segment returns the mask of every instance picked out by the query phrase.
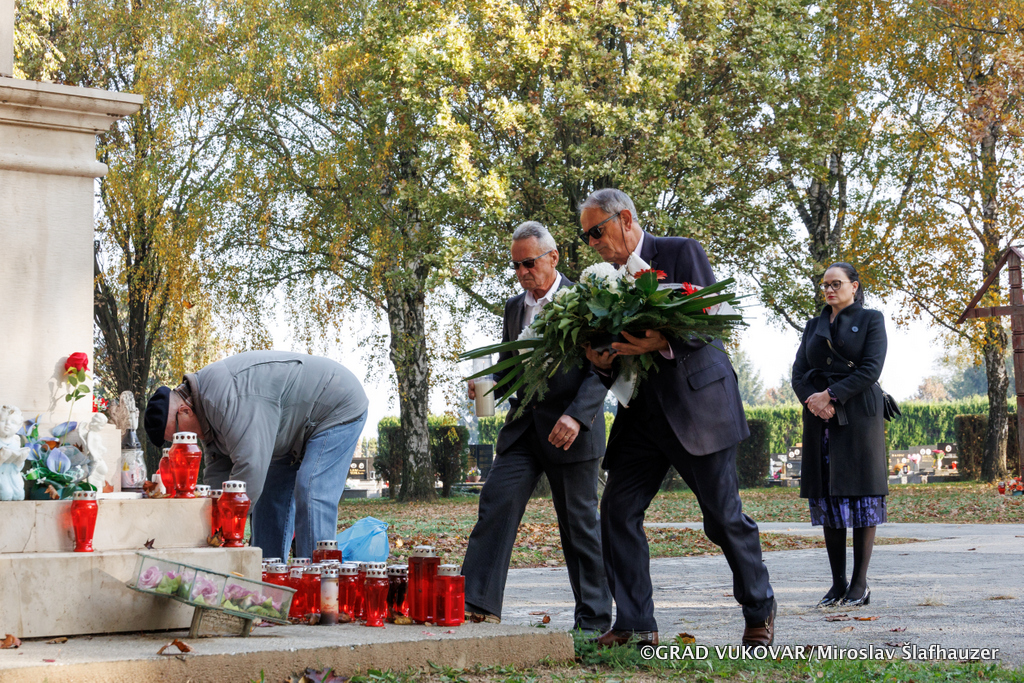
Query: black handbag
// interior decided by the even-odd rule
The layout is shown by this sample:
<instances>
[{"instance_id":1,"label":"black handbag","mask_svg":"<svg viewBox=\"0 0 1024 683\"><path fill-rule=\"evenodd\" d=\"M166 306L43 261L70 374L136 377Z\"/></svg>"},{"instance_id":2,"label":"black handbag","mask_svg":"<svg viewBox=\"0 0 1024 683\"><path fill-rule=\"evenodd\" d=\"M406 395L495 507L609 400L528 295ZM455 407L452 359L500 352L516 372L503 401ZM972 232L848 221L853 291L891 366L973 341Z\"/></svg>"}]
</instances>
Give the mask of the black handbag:
<instances>
[{"instance_id":1,"label":"black handbag","mask_svg":"<svg viewBox=\"0 0 1024 683\"><path fill-rule=\"evenodd\" d=\"M891 421L902 415L898 404L892 396L881 387L877 380L875 383L881 391L883 400L883 416L886 421ZM830 340L826 339L831 352L840 360L846 363L851 370L856 370L855 364L845 358L834 349Z\"/></svg>"}]
</instances>

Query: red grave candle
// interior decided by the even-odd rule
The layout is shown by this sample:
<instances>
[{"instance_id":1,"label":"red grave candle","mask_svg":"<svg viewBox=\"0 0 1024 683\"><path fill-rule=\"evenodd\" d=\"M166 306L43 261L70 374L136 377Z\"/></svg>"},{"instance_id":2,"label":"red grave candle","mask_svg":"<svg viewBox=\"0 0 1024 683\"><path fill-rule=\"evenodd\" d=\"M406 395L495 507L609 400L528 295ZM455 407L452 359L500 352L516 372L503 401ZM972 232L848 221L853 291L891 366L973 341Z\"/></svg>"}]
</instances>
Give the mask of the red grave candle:
<instances>
[{"instance_id":1,"label":"red grave candle","mask_svg":"<svg viewBox=\"0 0 1024 683\"><path fill-rule=\"evenodd\" d=\"M223 485L223 494L218 503L218 516L223 534L225 547L244 547L243 541L250 503L249 499L245 492L246 484L242 481L225 481Z\"/></svg>"},{"instance_id":2,"label":"red grave candle","mask_svg":"<svg viewBox=\"0 0 1024 683\"><path fill-rule=\"evenodd\" d=\"M408 591L409 616L417 623L426 623L430 621L432 616L434 597L434 581L440 561L432 546L415 546L408 563L409 580Z\"/></svg>"},{"instance_id":3,"label":"red grave candle","mask_svg":"<svg viewBox=\"0 0 1024 683\"><path fill-rule=\"evenodd\" d=\"M305 612L303 613L307 616L320 614L321 567L318 565L309 565L304 570L301 581L301 589L304 593Z\"/></svg>"},{"instance_id":4,"label":"red grave candle","mask_svg":"<svg viewBox=\"0 0 1024 683\"><path fill-rule=\"evenodd\" d=\"M339 613L344 612L348 614L354 622L356 618L356 604L358 597L358 565L354 563L343 563L339 568L339 584L338 591Z\"/></svg>"},{"instance_id":5,"label":"red grave candle","mask_svg":"<svg viewBox=\"0 0 1024 683\"><path fill-rule=\"evenodd\" d=\"M158 466L158 473L167 494L172 498L175 494L175 482L170 462L169 452L169 448L162 449L162 456Z\"/></svg>"},{"instance_id":6,"label":"red grave candle","mask_svg":"<svg viewBox=\"0 0 1024 683\"><path fill-rule=\"evenodd\" d=\"M269 563L268 566L265 582L280 586L289 587L289 573L287 565L280 563Z\"/></svg>"},{"instance_id":7,"label":"red grave candle","mask_svg":"<svg viewBox=\"0 0 1024 683\"><path fill-rule=\"evenodd\" d=\"M93 552L93 539L98 509L97 496L97 491L75 491L73 495L70 514L75 538L75 552Z\"/></svg>"},{"instance_id":8,"label":"red grave candle","mask_svg":"<svg viewBox=\"0 0 1024 683\"><path fill-rule=\"evenodd\" d=\"M333 560L342 561L342 552L338 549L336 540L324 540L316 542L316 548L311 556L314 563L322 563L328 560Z\"/></svg>"},{"instance_id":9,"label":"red grave candle","mask_svg":"<svg viewBox=\"0 0 1024 683\"><path fill-rule=\"evenodd\" d=\"M408 565L391 565L387 570L389 583L388 596L389 620L393 621L397 616L408 616Z\"/></svg>"},{"instance_id":10,"label":"red grave candle","mask_svg":"<svg viewBox=\"0 0 1024 683\"><path fill-rule=\"evenodd\" d=\"M211 505L211 537L222 531L219 516L219 501L223 494L223 489L214 489L210 491Z\"/></svg>"},{"instance_id":11,"label":"red grave candle","mask_svg":"<svg viewBox=\"0 0 1024 683\"><path fill-rule=\"evenodd\" d=\"M374 567L367 569L367 576L365 584L365 600L366 608L365 625L372 627L383 627L388 613L387 599L388 589L388 580L386 574L386 568Z\"/></svg>"},{"instance_id":12,"label":"red grave candle","mask_svg":"<svg viewBox=\"0 0 1024 683\"><path fill-rule=\"evenodd\" d=\"M357 563L358 568L357 579L357 584L354 608L355 611L354 618L360 620L365 619L365 584L367 573L367 567L368 563L364 562Z\"/></svg>"},{"instance_id":13,"label":"red grave candle","mask_svg":"<svg viewBox=\"0 0 1024 683\"><path fill-rule=\"evenodd\" d=\"M304 574L304 567L293 565L289 570L289 576L287 586L296 590L293 597L288 615L290 619L297 619L301 618L305 615L306 611L305 599L306 593L303 589L302 582L302 578Z\"/></svg>"},{"instance_id":14,"label":"red grave candle","mask_svg":"<svg viewBox=\"0 0 1024 683\"><path fill-rule=\"evenodd\" d=\"M439 565L435 583L435 608L432 621L436 626L459 626L464 622L465 610L465 593L464 588L465 578L459 574L459 566L451 564Z\"/></svg>"},{"instance_id":15,"label":"red grave candle","mask_svg":"<svg viewBox=\"0 0 1024 683\"><path fill-rule=\"evenodd\" d=\"M170 470L173 478L176 498L195 498L195 489L202 453L198 443L197 434L190 432L176 432L173 437L172 445L169 450Z\"/></svg>"},{"instance_id":16,"label":"red grave candle","mask_svg":"<svg viewBox=\"0 0 1024 683\"><path fill-rule=\"evenodd\" d=\"M337 624L339 620L339 573L337 565L328 565L321 571L320 592L320 603L321 613L320 624L329 625Z\"/></svg>"}]
</instances>

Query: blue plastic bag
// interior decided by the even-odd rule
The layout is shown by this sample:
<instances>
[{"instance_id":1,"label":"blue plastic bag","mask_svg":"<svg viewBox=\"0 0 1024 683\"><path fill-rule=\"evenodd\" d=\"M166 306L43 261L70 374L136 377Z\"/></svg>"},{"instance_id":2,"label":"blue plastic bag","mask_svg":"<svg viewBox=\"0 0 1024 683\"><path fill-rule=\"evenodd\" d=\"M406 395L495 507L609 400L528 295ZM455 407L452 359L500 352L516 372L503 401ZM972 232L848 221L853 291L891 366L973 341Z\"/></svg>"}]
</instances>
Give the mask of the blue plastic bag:
<instances>
[{"instance_id":1,"label":"blue plastic bag","mask_svg":"<svg viewBox=\"0 0 1024 683\"><path fill-rule=\"evenodd\" d=\"M368 562L385 562L390 554L390 547L387 532L389 524L372 517L366 517L359 520L347 529L337 534L338 549L342 551L343 561Z\"/></svg>"}]
</instances>

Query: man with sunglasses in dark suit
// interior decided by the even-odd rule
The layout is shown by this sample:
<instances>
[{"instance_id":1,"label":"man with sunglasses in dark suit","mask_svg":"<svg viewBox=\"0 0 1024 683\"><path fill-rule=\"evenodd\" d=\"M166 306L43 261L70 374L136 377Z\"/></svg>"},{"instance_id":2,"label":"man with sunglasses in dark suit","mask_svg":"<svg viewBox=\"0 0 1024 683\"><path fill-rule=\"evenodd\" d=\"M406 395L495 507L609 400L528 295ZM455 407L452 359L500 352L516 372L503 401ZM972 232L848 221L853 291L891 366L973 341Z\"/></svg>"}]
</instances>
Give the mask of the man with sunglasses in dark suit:
<instances>
[{"instance_id":1,"label":"man with sunglasses in dark suit","mask_svg":"<svg viewBox=\"0 0 1024 683\"><path fill-rule=\"evenodd\" d=\"M742 512L735 466L736 444L749 436L734 371L718 340L710 345L700 341L671 338L653 329L640 336L623 333L626 342L614 343L611 350L599 353L588 347L587 356L609 386L617 378L615 356L650 354L659 367L640 383L637 396L617 411L603 465L609 474L601 505L602 540L606 573L617 608L616 624L596 641L602 646L621 645L636 639L641 644L658 644L649 561L649 551L642 524L647 507L657 493L669 467L675 467L700 502L707 537L722 548L733 574L733 594L742 607L746 625L742 639L744 645L770 645L774 638L776 602L762 558L757 525ZM626 267L630 274L650 267L666 272L668 282L708 286L716 281L703 248L694 239L654 236L641 230L633 202L618 189L601 189L590 195L581 206L581 238L607 262Z\"/></svg>"},{"instance_id":2,"label":"man with sunglasses in dark suit","mask_svg":"<svg viewBox=\"0 0 1024 683\"><path fill-rule=\"evenodd\" d=\"M559 526L563 553L575 601L574 627L597 636L611 625L611 597L604 573L597 509L599 464L605 445L604 402L607 390L588 364L581 368L571 367L552 376L544 399L527 404L519 417L520 397L511 397L508 417L498 436L495 462L481 492L477 522L471 534L463 566L467 620L500 623L504 589L513 546L527 504L542 474L547 474ZM559 256L554 239L542 224L530 221L520 225L512 235L512 266L525 292L509 299L505 308L502 342L516 340L545 304L551 301L559 289L573 284L556 270ZM470 399L476 396L472 380L469 386ZM499 360L507 359L511 354L501 354Z\"/></svg>"}]
</instances>

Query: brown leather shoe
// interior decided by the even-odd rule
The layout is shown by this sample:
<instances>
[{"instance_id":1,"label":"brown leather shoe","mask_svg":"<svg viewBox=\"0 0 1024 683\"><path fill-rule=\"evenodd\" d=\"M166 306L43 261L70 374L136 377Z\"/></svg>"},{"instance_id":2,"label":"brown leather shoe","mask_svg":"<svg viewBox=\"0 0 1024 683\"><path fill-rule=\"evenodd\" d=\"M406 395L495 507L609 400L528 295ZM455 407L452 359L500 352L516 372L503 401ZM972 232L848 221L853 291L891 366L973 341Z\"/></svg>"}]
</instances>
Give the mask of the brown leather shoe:
<instances>
[{"instance_id":1,"label":"brown leather shoe","mask_svg":"<svg viewBox=\"0 0 1024 683\"><path fill-rule=\"evenodd\" d=\"M764 623L753 626L747 625L744 630L742 641L742 646L769 646L774 642L775 626L774 622L777 610L777 602L774 598L769 616Z\"/></svg>"},{"instance_id":2,"label":"brown leather shoe","mask_svg":"<svg viewBox=\"0 0 1024 683\"><path fill-rule=\"evenodd\" d=\"M651 645L655 646L659 644L658 632L650 631L642 631L618 630L610 629L599 637L593 640L600 648L607 648L618 646L626 645L632 642L638 647L645 645Z\"/></svg>"}]
</instances>

